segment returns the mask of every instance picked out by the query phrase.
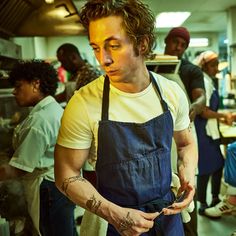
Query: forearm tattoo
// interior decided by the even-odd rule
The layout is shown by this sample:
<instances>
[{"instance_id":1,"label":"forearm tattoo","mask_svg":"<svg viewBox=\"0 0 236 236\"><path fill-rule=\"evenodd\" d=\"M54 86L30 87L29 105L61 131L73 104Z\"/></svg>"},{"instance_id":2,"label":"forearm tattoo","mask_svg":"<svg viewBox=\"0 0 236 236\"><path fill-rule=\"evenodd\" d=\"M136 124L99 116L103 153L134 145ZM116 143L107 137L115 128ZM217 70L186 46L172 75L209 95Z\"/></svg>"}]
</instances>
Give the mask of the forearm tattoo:
<instances>
[{"instance_id":1,"label":"forearm tattoo","mask_svg":"<svg viewBox=\"0 0 236 236\"><path fill-rule=\"evenodd\" d=\"M134 221L133 220L130 216L130 212L128 212L126 217L124 218L123 219L120 224L119 227L120 232L122 232L130 228L134 225Z\"/></svg>"},{"instance_id":2,"label":"forearm tattoo","mask_svg":"<svg viewBox=\"0 0 236 236\"><path fill-rule=\"evenodd\" d=\"M96 199L94 195L86 202L86 204L87 208L92 211L92 212L97 213L98 210L101 204L101 201Z\"/></svg>"},{"instance_id":3,"label":"forearm tattoo","mask_svg":"<svg viewBox=\"0 0 236 236\"><path fill-rule=\"evenodd\" d=\"M76 181L85 182L86 182L86 179L80 176L74 176L72 177L67 178L63 181L62 186L62 191L65 192L66 195L69 196L67 191L69 186L69 184L70 184Z\"/></svg>"}]
</instances>

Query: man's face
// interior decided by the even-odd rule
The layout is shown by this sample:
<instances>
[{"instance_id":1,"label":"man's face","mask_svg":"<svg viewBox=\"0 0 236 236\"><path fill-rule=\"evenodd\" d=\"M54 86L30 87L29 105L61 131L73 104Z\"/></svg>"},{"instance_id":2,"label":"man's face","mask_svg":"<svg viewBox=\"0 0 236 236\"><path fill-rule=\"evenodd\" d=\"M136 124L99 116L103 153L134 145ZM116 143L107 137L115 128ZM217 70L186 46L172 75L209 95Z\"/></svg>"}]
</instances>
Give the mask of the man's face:
<instances>
[{"instance_id":1,"label":"man's face","mask_svg":"<svg viewBox=\"0 0 236 236\"><path fill-rule=\"evenodd\" d=\"M57 54L58 61L60 61L62 67L67 71L71 73L73 73L77 71L77 67L74 65L73 56L72 54L70 55L62 50L60 50Z\"/></svg>"},{"instance_id":2,"label":"man's face","mask_svg":"<svg viewBox=\"0 0 236 236\"><path fill-rule=\"evenodd\" d=\"M100 64L103 69L109 77L111 82L115 83L118 82L124 82L134 77L138 67L140 69L140 63L143 63L143 56L135 54L133 45L130 39L127 35L124 29L122 18L118 16L110 16L95 20L90 22L89 29L89 34L90 44L94 51L96 58Z\"/></svg>"},{"instance_id":3,"label":"man's face","mask_svg":"<svg viewBox=\"0 0 236 236\"><path fill-rule=\"evenodd\" d=\"M179 37L172 37L168 39L167 40L165 50L165 54L169 55L176 56L179 58L181 58L187 48L187 43L183 38Z\"/></svg>"}]
</instances>

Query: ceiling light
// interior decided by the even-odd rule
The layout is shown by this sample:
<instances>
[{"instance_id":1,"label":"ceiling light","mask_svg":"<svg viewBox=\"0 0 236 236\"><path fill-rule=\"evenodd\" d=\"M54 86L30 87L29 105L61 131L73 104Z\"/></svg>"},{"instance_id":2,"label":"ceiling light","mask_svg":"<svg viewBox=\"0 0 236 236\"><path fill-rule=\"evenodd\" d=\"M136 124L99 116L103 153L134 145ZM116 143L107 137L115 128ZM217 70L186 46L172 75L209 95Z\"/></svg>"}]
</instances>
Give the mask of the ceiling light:
<instances>
[{"instance_id":1,"label":"ceiling light","mask_svg":"<svg viewBox=\"0 0 236 236\"><path fill-rule=\"evenodd\" d=\"M48 4L50 4L54 3L54 0L46 0L44 1Z\"/></svg>"},{"instance_id":2,"label":"ceiling light","mask_svg":"<svg viewBox=\"0 0 236 236\"><path fill-rule=\"evenodd\" d=\"M163 12L159 14L158 14L156 18L156 28L164 28L177 27L181 25L182 25L183 22L189 17L191 13L189 12Z\"/></svg>"},{"instance_id":3,"label":"ceiling light","mask_svg":"<svg viewBox=\"0 0 236 236\"><path fill-rule=\"evenodd\" d=\"M59 24L61 25L55 25L54 27L56 32L60 32L62 35L69 34L73 35L78 34L84 34L84 28L81 26L77 24L78 25L73 24L69 24L63 25Z\"/></svg>"},{"instance_id":4,"label":"ceiling light","mask_svg":"<svg viewBox=\"0 0 236 236\"><path fill-rule=\"evenodd\" d=\"M52 17L56 18L54 17L59 18L57 17L61 18L65 17L69 14L68 13L65 9L61 8L60 9L54 8L56 9L53 9L46 13L48 16Z\"/></svg>"},{"instance_id":5,"label":"ceiling light","mask_svg":"<svg viewBox=\"0 0 236 236\"><path fill-rule=\"evenodd\" d=\"M209 39L207 38L191 38L190 40L189 47L205 47L209 46Z\"/></svg>"}]
</instances>

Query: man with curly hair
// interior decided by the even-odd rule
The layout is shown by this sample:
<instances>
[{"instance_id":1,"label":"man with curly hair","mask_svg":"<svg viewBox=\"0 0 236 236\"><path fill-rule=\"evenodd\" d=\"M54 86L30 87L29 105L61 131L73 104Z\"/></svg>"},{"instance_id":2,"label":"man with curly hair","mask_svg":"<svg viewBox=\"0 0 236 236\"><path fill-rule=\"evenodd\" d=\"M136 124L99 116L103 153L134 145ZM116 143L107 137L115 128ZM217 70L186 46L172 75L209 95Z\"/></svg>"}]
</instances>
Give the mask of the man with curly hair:
<instances>
[{"instance_id":1,"label":"man with curly hair","mask_svg":"<svg viewBox=\"0 0 236 236\"><path fill-rule=\"evenodd\" d=\"M182 220L179 213L189 205L193 198L195 192L194 185L194 175L197 162L197 153L194 140L189 130L188 103L183 91L176 83L147 70L145 61L155 44L155 18L146 4L138 0L90 0L81 8L80 18L89 35L89 40L98 61L105 72L102 76L83 87L73 95L64 112L55 151L55 174L57 187L73 201L92 213L101 217L109 223L105 235L151 235L184 236ZM170 158L171 142L173 135L177 144L179 156L179 174L181 185L179 193L185 192L181 202L175 202L175 197L171 189L171 167ZM97 180L96 188L87 180L81 176L81 168L86 160L96 168ZM99 235L99 227L94 233L89 235ZM92 223L87 229L94 227Z\"/></svg>"},{"instance_id":2,"label":"man with curly hair","mask_svg":"<svg viewBox=\"0 0 236 236\"><path fill-rule=\"evenodd\" d=\"M54 160L53 155L63 110L53 97L56 91L58 82L57 72L52 66L45 62L37 60L30 61L22 61L16 64L9 76L9 80L14 87L13 94L18 105L22 107L33 107L29 114L15 129L13 137L13 143L14 153L8 164L0 166L0 181L4 180L17 178L22 180L24 188L29 213L36 231L35 235L50 236L62 235L71 236L76 236L74 220L74 212L75 204L73 203L56 188L54 180Z\"/></svg>"}]
</instances>

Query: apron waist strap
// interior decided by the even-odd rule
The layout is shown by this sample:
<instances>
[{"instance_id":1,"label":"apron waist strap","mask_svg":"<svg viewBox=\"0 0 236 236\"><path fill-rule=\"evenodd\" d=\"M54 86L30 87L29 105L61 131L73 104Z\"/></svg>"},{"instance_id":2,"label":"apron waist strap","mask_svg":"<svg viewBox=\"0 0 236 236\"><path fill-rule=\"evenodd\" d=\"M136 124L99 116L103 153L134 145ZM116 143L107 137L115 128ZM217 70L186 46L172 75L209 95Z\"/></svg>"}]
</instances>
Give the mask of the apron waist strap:
<instances>
[{"instance_id":1,"label":"apron waist strap","mask_svg":"<svg viewBox=\"0 0 236 236\"><path fill-rule=\"evenodd\" d=\"M174 202L170 201L161 199L156 199L149 202L143 204L139 206L138 206L140 210L144 209L147 213L161 212L163 208L165 208L172 204ZM154 221L154 224L152 229L150 229L150 235L160 235L160 236L164 235L162 231L161 223L163 215L159 215Z\"/></svg>"},{"instance_id":2,"label":"apron waist strap","mask_svg":"<svg viewBox=\"0 0 236 236\"><path fill-rule=\"evenodd\" d=\"M173 201L161 199L156 199L139 205L126 206L124 207L129 207L134 209L138 209L147 213L161 212L163 208L165 208L172 204L173 202ZM151 228L148 235L158 235L162 236L163 234L161 227L161 223L162 219L163 216L158 216L154 221L154 223L153 228Z\"/></svg>"},{"instance_id":3,"label":"apron waist strap","mask_svg":"<svg viewBox=\"0 0 236 236\"><path fill-rule=\"evenodd\" d=\"M144 204L143 203L143 208L144 206L147 210L147 212L151 212L150 213L158 211L159 212L164 208L165 208L172 204L172 202L165 200L161 199L158 199L151 201ZM142 208L142 205L141 206Z\"/></svg>"},{"instance_id":4,"label":"apron waist strap","mask_svg":"<svg viewBox=\"0 0 236 236\"><path fill-rule=\"evenodd\" d=\"M125 206L128 207L136 209L140 209L140 210L144 209L145 212L149 213L158 212L156 211L160 212L162 209L167 207L172 204L172 202L167 200L160 199L157 199L150 201L143 204L131 206Z\"/></svg>"}]
</instances>

